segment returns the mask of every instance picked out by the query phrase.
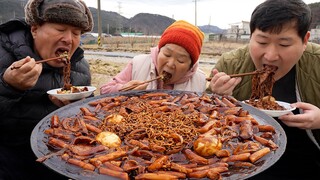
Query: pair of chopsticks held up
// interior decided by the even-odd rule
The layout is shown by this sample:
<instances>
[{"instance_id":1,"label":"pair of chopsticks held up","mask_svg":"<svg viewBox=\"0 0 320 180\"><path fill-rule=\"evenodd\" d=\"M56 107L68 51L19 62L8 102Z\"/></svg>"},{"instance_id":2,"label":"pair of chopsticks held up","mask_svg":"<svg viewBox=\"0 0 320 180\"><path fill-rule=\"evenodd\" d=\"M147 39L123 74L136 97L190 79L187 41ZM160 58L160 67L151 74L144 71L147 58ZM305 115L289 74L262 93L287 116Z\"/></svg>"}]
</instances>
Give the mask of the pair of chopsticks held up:
<instances>
[{"instance_id":1,"label":"pair of chopsticks held up","mask_svg":"<svg viewBox=\"0 0 320 180\"><path fill-rule=\"evenodd\" d=\"M36 64L42 63L55 60L62 59L63 59L65 64L69 63L68 57L68 53L66 52L65 52L58 57L50 58L42 60L36 61ZM15 69L19 69L22 65L18 66L13 66L10 68L11 70Z\"/></svg>"},{"instance_id":2,"label":"pair of chopsticks held up","mask_svg":"<svg viewBox=\"0 0 320 180\"><path fill-rule=\"evenodd\" d=\"M171 74L167 72L164 72L155 78L141 82L141 83L134 84L130 86L119 89L119 91L126 91L131 90L139 86L153 81L160 80L161 80L165 82L169 81L172 76Z\"/></svg>"},{"instance_id":3,"label":"pair of chopsticks held up","mask_svg":"<svg viewBox=\"0 0 320 180\"><path fill-rule=\"evenodd\" d=\"M154 81L161 79L163 79L163 75L159 75L161 76L158 76L155 78L141 82L142 83L139 83L129 86L119 89L119 91L126 91L131 90L141 85Z\"/></svg>"},{"instance_id":4,"label":"pair of chopsticks held up","mask_svg":"<svg viewBox=\"0 0 320 180\"><path fill-rule=\"evenodd\" d=\"M163 79L164 78L163 75L161 75L157 77L149 80L144 81L140 83L129 86L119 89L119 91L126 91L131 90L141 85L154 81L159 79ZM258 74L263 72L253 71L255 72L242 73L236 74L232 74L228 76L232 77L240 77L245 76ZM212 78L210 77L211 78L206 78L207 81L211 81Z\"/></svg>"},{"instance_id":5,"label":"pair of chopsticks held up","mask_svg":"<svg viewBox=\"0 0 320 180\"><path fill-rule=\"evenodd\" d=\"M232 78L237 77L241 77L245 76L259 74L264 72L260 71L254 71L252 72L244 73L234 74L228 75ZM207 81L211 81L212 79L212 77L210 77L206 78Z\"/></svg>"}]
</instances>

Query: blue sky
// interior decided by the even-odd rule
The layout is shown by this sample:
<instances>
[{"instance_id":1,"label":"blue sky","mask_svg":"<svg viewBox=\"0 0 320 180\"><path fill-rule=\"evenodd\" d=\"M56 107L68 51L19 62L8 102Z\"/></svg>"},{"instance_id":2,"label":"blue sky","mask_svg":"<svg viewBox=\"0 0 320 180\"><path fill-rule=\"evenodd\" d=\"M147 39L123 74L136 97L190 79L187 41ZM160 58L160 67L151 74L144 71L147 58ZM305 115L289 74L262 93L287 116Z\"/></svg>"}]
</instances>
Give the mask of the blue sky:
<instances>
[{"instance_id":1,"label":"blue sky","mask_svg":"<svg viewBox=\"0 0 320 180\"><path fill-rule=\"evenodd\" d=\"M139 13L147 13L163 15L169 17L179 20L181 19L186 20L193 24L197 23L197 25L208 25L208 24L217 26L221 28L228 28L230 23L235 23L243 21L249 21L252 12L256 6L265 0L195 0L125 0L100 0L101 8L103 10L116 12L120 12L121 15L130 18ZM97 8L97 4L98 0L84 0L89 7ZM303 0L308 4L316 2L320 2L320 0Z\"/></svg>"}]
</instances>

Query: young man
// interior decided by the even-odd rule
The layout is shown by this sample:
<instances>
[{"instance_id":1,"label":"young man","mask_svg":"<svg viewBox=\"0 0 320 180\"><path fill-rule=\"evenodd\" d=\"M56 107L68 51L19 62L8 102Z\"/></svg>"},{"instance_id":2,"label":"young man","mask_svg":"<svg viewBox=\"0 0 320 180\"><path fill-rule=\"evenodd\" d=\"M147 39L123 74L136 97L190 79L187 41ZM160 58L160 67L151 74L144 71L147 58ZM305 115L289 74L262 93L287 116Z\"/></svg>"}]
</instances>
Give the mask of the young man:
<instances>
[{"instance_id":1,"label":"young man","mask_svg":"<svg viewBox=\"0 0 320 180\"><path fill-rule=\"evenodd\" d=\"M212 79L208 88L214 93L232 95L239 100L245 100L250 98L252 85L250 76L239 78L231 78L228 74L249 72L262 69L264 65L274 65L278 68L274 76L276 81L273 87L272 95L276 100L288 102L298 108L293 113L279 117L278 121L285 130L288 140L285 153L275 165L252 179L312 179L315 177L320 177L320 132L320 73L319 69L320 65L320 46L316 44L310 43L308 41L310 34L309 30L311 22L311 9L301 0L267 0L256 7L252 14L250 23L251 37L249 44L244 47L228 53L223 54L221 58L212 71Z\"/></svg>"}]
</instances>

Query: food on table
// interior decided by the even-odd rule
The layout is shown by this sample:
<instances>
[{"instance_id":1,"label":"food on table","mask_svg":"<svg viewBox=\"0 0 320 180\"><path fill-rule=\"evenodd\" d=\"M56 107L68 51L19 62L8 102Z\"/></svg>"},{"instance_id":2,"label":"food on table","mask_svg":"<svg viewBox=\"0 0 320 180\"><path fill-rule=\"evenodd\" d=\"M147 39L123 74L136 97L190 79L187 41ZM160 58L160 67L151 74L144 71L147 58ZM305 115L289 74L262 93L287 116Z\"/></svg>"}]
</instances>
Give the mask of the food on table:
<instances>
[{"instance_id":1,"label":"food on table","mask_svg":"<svg viewBox=\"0 0 320 180\"><path fill-rule=\"evenodd\" d=\"M166 83L171 79L172 75L169 73L164 71L163 73L155 78L154 78L147 80L143 81L140 83L138 83L124 87L120 88L119 91L126 91L131 90L139 86L153 81L160 80L164 83ZM159 86L161 87L164 85L162 84Z\"/></svg>"},{"instance_id":2,"label":"food on table","mask_svg":"<svg viewBox=\"0 0 320 180\"><path fill-rule=\"evenodd\" d=\"M261 99L259 100L246 100L245 102L259 109L270 110L286 110L285 107L284 107L277 103L274 97L270 96L266 96Z\"/></svg>"},{"instance_id":3,"label":"food on table","mask_svg":"<svg viewBox=\"0 0 320 180\"><path fill-rule=\"evenodd\" d=\"M122 116L118 114L112 114L108 116L104 119L108 121L107 122L111 123L115 123L115 124L119 123L123 120L123 116Z\"/></svg>"},{"instance_id":4,"label":"food on table","mask_svg":"<svg viewBox=\"0 0 320 180\"><path fill-rule=\"evenodd\" d=\"M68 53L66 50L64 53L59 56L64 56L66 60L66 62L65 60L66 66L63 67L63 76L64 84L62 90L70 90L72 86L70 76L71 70L71 66L70 59L68 55Z\"/></svg>"},{"instance_id":5,"label":"food on table","mask_svg":"<svg viewBox=\"0 0 320 180\"><path fill-rule=\"evenodd\" d=\"M70 76L71 70L71 65L69 56L67 51L65 51L59 56L63 58L65 65L63 68L63 80L64 84L62 88L58 90L57 89L57 94L64 94L77 93L81 92L88 91L88 88L86 87L77 87L72 85L71 82Z\"/></svg>"},{"instance_id":6,"label":"food on table","mask_svg":"<svg viewBox=\"0 0 320 180\"><path fill-rule=\"evenodd\" d=\"M96 136L96 140L103 145L109 148L113 148L118 147L121 145L121 140L119 136L112 132L106 131L104 131L100 133Z\"/></svg>"},{"instance_id":7,"label":"food on table","mask_svg":"<svg viewBox=\"0 0 320 180\"><path fill-rule=\"evenodd\" d=\"M213 135L207 134L209 135L199 136L199 138L194 142L193 147L194 151L198 154L202 156L210 156L215 155L216 152L220 150L221 150L222 146L221 140L217 135Z\"/></svg>"},{"instance_id":8,"label":"food on table","mask_svg":"<svg viewBox=\"0 0 320 180\"><path fill-rule=\"evenodd\" d=\"M82 87L72 86L68 89L70 90L62 89L64 88L57 90L57 94L65 94L76 93L88 91L88 87L84 86L86 87Z\"/></svg>"},{"instance_id":9,"label":"food on table","mask_svg":"<svg viewBox=\"0 0 320 180\"><path fill-rule=\"evenodd\" d=\"M52 153L39 158L38 162L42 162L53 156L85 170L116 177L122 179L150 179L154 178L167 179L202 178L218 179L230 176L234 173L247 173L254 172L256 168L264 164L267 155L273 153L278 149L278 145L275 143L279 135L273 126L259 123L248 111L243 109L235 98L228 96L220 96L213 94L199 94L185 92L178 95L172 95L165 92L149 92L144 94L134 95L121 95L110 97L105 97L91 101L86 106L82 106L79 111L67 117L52 116L49 127L43 132L47 135L44 140Z\"/></svg>"},{"instance_id":10,"label":"food on table","mask_svg":"<svg viewBox=\"0 0 320 180\"><path fill-rule=\"evenodd\" d=\"M285 108L277 103L274 97L272 97L272 93L273 85L275 81L273 77L275 72L278 68L275 66L269 65L265 65L263 69L262 70L258 70L256 71L261 71L263 72L253 75L252 80L252 93L250 99L245 101L247 103L255 107L260 109L271 110L285 110Z\"/></svg>"},{"instance_id":11,"label":"food on table","mask_svg":"<svg viewBox=\"0 0 320 180\"><path fill-rule=\"evenodd\" d=\"M69 63L70 63L69 56L67 51L64 51L63 53L58 56L61 57L63 61L66 65Z\"/></svg>"},{"instance_id":12,"label":"food on table","mask_svg":"<svg viewBox=\"0 0 320 180\"><path fill-rule=\"evenodd\" d=\"M164 71L161 76L161 78L165 83L169 81L171 79L172 75L173 74L167 73L169 72Z\"/></svg>"}]
</instances>

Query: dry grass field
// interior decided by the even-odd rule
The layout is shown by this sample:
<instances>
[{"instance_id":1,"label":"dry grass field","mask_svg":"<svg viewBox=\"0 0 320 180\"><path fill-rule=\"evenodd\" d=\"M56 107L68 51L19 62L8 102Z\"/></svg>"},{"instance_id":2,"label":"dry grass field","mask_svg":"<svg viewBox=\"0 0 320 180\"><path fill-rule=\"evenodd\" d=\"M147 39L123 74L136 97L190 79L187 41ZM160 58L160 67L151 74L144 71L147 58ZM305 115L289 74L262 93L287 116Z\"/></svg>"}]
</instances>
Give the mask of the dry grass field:
<instances>
[{"instance_id":1,"label":"dry grass field","mask_svg":"<svg viewBox=\"0 0 320 180\"><path fill-rule=\"evenodd\" d=\"M83 47L86 49L91 49L109 51L119 51L148 53L150 49L150 47L153 47L157 45L159 40L159 37L108 37L101 40L101 46L99 46L96 42L93 44L85 44ZM224 52L237 48L244 45L246 42L243 43L227 41L205 41L203 44L202 51L201 55L214 56L219 56Z\"/></svg>"},{"instance_id":2,"label":"dry grass field","mask_svg":"<svg viewBox=\"0 0 320 180\"><path fill-rule=\"evenodd\" d=\"M99 90L101 86L105 83L109 82L112 78L114 76L122 70L130 59L122 57L108 57L99 55L95 55L85 54L85 57L89 62L92 75L92 85L97 87L96 95L100 94ZM86 44L82 46L84 50L96 51L113 52L133 52L138 54L143 53L149 53L150 47L155 47L159 39L151 39L153 38L145 39L139 39L119 37L105 39L101 46L99 46L96 44ZM217 60L222 53L235 49L244 45L243 43L225 42L205 42L203 45L202 52L200 58L201 61L206 62L213 62ZM200 63L200 69L204 71L208 76L210 72L214 65L207 63Z\"/></svg>"}]
</instances>

